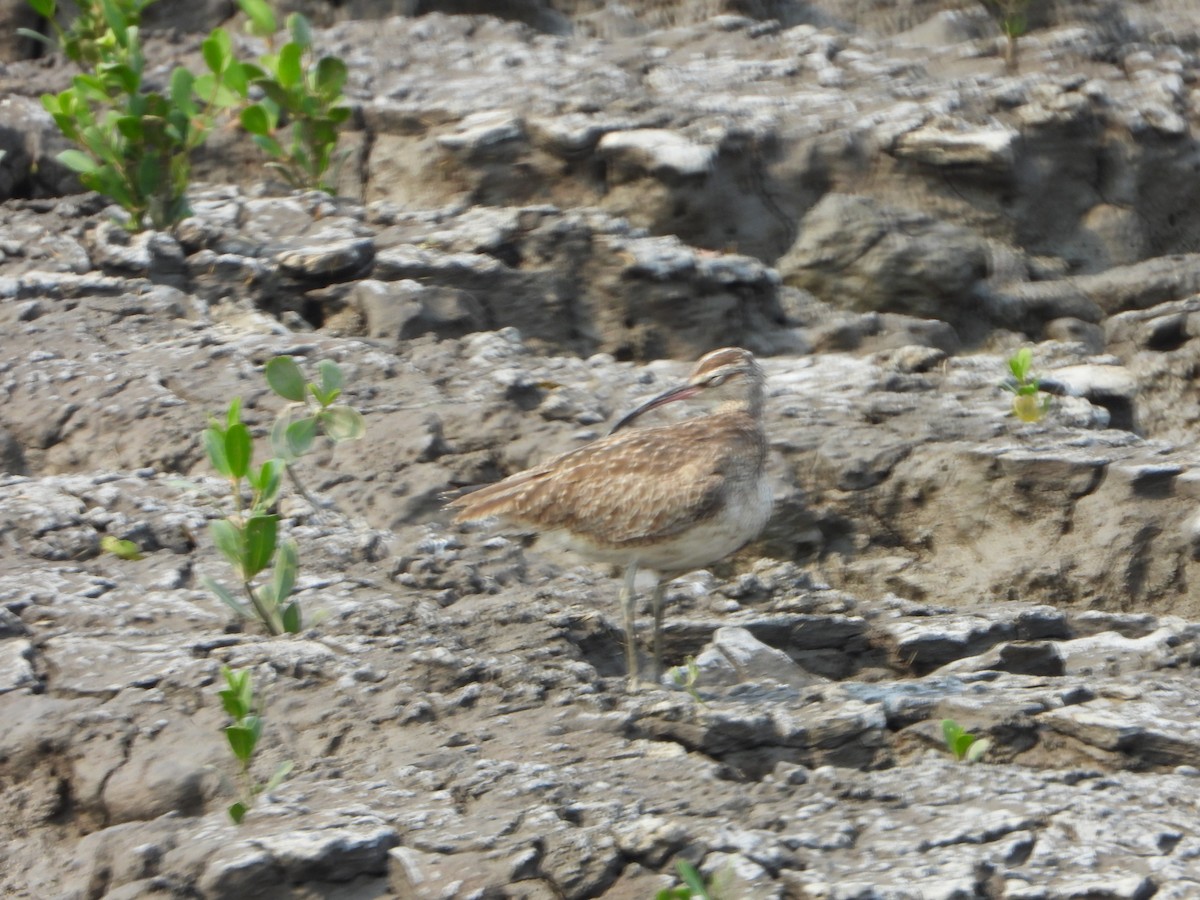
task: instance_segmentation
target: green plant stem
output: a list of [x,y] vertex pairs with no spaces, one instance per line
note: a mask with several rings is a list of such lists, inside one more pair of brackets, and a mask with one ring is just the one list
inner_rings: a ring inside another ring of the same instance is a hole
[[254,784],[250,768],[250,759],[239,760],[239,780],[241,784],[241,793],[243,802],[248,809],[252,805],[255,798]]
[[277,626],[275,615],[264,606],[254,590],[252,583],[243,581],[243,587],[246,594],[257,614],[264,624],[268,629],[272,636],[277,636],[282,633],[282,629]]
[[321,508],[317,501],[307,490],[300,479],[291,463],[285,463],[285,469],[294,487],[301,496],[311,505],[317,510]]

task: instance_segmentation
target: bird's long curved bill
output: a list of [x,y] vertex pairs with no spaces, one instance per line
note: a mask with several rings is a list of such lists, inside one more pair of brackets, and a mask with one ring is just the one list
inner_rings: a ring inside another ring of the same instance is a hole
[[700,391],[700,387],[696,385],[686,384],[671,389],[642,404],[626,415],[615,424],[609,433],[615,433],[628,425],[644,413],[672,402],[687,399],[695,395]]

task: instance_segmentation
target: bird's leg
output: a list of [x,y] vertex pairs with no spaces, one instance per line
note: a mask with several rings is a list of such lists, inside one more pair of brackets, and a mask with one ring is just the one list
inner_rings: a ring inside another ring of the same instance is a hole
[[663,671],[663,650],[662,631],[664,612],[664,599],[665,587],[661,575],[656,582],[652,600],[652,604],[654,620],[654,658],[655,662],[654,675],[656,684],[661,683]]
[[638,657],[636,645],[634,628],[635,618],[635,581],[638,565],[636,561],[631,563],[627,566],[623,584],[620,594],[620,600],[624,622],[628,684],[631,691],[636,690],[638,686]]

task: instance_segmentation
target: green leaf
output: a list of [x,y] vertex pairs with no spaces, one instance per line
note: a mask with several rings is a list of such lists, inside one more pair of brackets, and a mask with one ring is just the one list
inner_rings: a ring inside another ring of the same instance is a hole
[[303,78],[302,65],[302,58],[303,48],[297,43],[289,42],[280,50],[277,72],[278,82],[285,88],[291,88],[299,84]]
[[239,64],[242,70],[242,74],[246,77],[248,81],[256,81],[267,77],[266,71],[261,67],[253,63],[246,62]]
[[285,540],[280,544],[275,557],[272,584],[277,601],[281,603],[290,596],[294,588],[298,570],[298,549],[296,543],[291,540]]
[[58,154],[57,159],[68,168],[78,173],[87,174],[96,172],[100,167],[91,157],[79,150],[73,149],[67,149]]
[[227,666],[223,666],[221,671],[228,685],[226,689],[219,691],[224,710],[232,717],[240,721],[252,711],[252,690],[249,670],[234,670]]
[[205,586],[211,591],[224,603],[238,614],[244,618],[251,619],[255,618],[254,614],[244,605],[237,600],[229,590],[219,583],[212,579],[206,577],[204,580]]
[[289,409],[285,409],[277,416],[272,428],[270,439],[272,450],[276,457],[282,459],[285,463],[296,458],[292,453],[287,440],[287,429],[293,421]]
[[287,17],[286,26],[292,41],[304,49],[311,47],[313,42],[311,26],[307,18],[299,12],[293,12]]
[[336,57],[327,56],[321,58],[317,64],[315,74],[315,86],[319,93],[331,99],[336,98],[340,93],[348,74],[346,65],[341,59]]
[[55,17],[56,7],[55,0],[28,0],[29,6],[43,19],[51,20]]
[[248,581],[270,564],[276,549],[278,515],[254,515],[245,522],[244,534],[245,554],[242,567],[244,579]]
[[256,82],[266,96],[266,100],[274,103],[277,108],[284,109],[288,109],[292,104],[292,96],[289,95],[286,89],[273,78],[267,78]]
[[169,88],[170,97],[173,105],[184,112],[189,116],[195,115],[196,110],[193,100],[193,93],[195,81],[195,76],[186,68],[179,66],[172,71]]
[[[256,609],[261,608],[268,611],[270,617],[273,621],[277,619],[277,601],[274,594],[274,589],[272,584],[268,583],[257,586],[253,590],[254,594],[258,601]],[[272,629],[272,633],[277,633],[277,630]]]
[[[260,723],[257,730],[250,724],[235,724],[226,727],[225,731],[229,745],[236,758],[243,763],[247,762],[252,758],[257,740],[261,727]],[[261,720],[254,716],[248,716],[242,722],[249,723],[253,720],[261,723]]]
[[132,29],[123,12],[113,0],[99,0],[105,21],[122,46],[128,46],[130,39],[129,33]]
[[286,154],[279,142],[272,137],[263,135],[255,135],[253,138],[254,143],[270,156],[277,158],[284,158]]
[[103,551],[111,553],[121,559],[129,561],[137,561],[145,558],[137,544],[133,541],[120,539],[112,535],[106,535],[101,538],[100,546]]
[[240,118],[241,124],[244,130],[251,134],[258,135],[268,135],[271,130],[271,123],[266,110],[260,104],[253,104],[243,109]]
[[971,746],[976,740],[974,735],[967,733],[962,733],[957,736],[953,746],[953,753],[957,759],[964,759]]
[[237,422],[228,428],[225,435],[225,451],[230,471],[230,477],[238,479],[245,477],[251,465],[253,448],[251,435],[247,426],[241,422]]
[[229,428],[241,421],[241,397],[235,397],[230,402],[226,417],[226,427]]
[[290,774],[294,767],[293,760],[286,760],[279,765],[275,772],[265,784],[262,789],[264,793],[268,793],[274,790]]
[[105,66],[102,73],[107,83],[117,85],[124,94],[137,95],[141,81],[141,75],[128,65],[123,64]]
[[311,448],[316,436],[318,428],[318,420],[316,416],[308,416],[290,423],[286,429],[286,443],[291,459],[304,455]]
[[1032,366],[1032,352],[1030,348],[1026,347],[1021,349],[1009,359],[1009,366],[1012,373],[1017,380],[1021,382],[1025,380]]
[[[309,383],[308,388],[313,397],[322,408],[330,406],[342,392],[336,388],[328,392],[324,390],[318,385]],[[296,152],[296,161],[301,163],[304,158],[302,153]]]
[[203,441],[210,464],[219,474],[225,477],[231,477],[231,472],[225,449],[225,431],[213,424],[203,432]]
[[273,358],[266,364],[265,371],[266,378],[271,388],[280,396],[292,402],[302,402],[305,398],[305,380],[302,372],[295,360],[289,356],[278,356]]
[[221,76],[221,85],[228,92],[236,95],[240,98],[246,97],[248,93],[249,83],[245,65],[237,61],[231,61]]
[[[53,50],[58,48],[57,42],[46,35],[32,29],[26,28],[19,28],[15,30],[18,36],[33,40],[45,45]],[[53,17],[43,17],[48,19]]]
[[976,762],[980,760],[986,752],[990,749],[991,743],[990,739],[984,738],[974,741],[966,753],[965,758],[967,762]]
[[691,892],[692,896],[708,900],[709,896],[708,890],[701,875],[693,865],[680,859],[675,865],[680,878]]
[[284,632],[291,634],[298,634],[302,629],[302,622],[301,609],[299,601],[294,601],[285,607],[282,614],[281,622]]
[[286,89],[277,81],[273,79],[264,79],[256,82],[269,100],[281,109],[285,109],[289,107],[291,99]]
[[259,511],[269,509],[275,502],[278,497],[285,463],[280,459],[274,458],[265,461],[252,482],[257,495],[254,508]]
[[358,410],[348,406],[332,406],[318,413],[324,433],[336,442],[361,439],[365,433],[365,422]]
[[233,59],[232,42],[228,32],[219,27],[214,29],[202,44],[202,54],[206,64],[212,73],[219,74],[224,72]]
[[228,813],[232,821],[236,824],[241,824],[248,810],[247,806],[243,801],[238,801],[228,806]]
[[259,37],[271,37],[277,30],[275,15],[270,5],[262,0],[238,0],[238,4],[249,20],[249,29],[251,33]]
[[209,523],[210,533],[217,548],[234,567],[240,570],[243,568],[244,557],[243,538],[242,530],[228,519],[220,519]]
[[322,389],[327,394],[336,391],[340,392],[344,385],[344,375],[340,367],[331,360],[323,360],[317,365]]

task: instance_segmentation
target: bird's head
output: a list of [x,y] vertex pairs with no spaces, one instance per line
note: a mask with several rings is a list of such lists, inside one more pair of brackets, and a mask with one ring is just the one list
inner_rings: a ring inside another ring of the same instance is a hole
[[743,409],[755,416],[762,408],[765,377],[761,367],[750,352],[741,348],[723,348],[709,352],[698,361],[686,382],[659,395],[641,405],[618,421],[611,433],[619,431],[645,412],[679,400],[695,399],[717,404],[723,408]]

